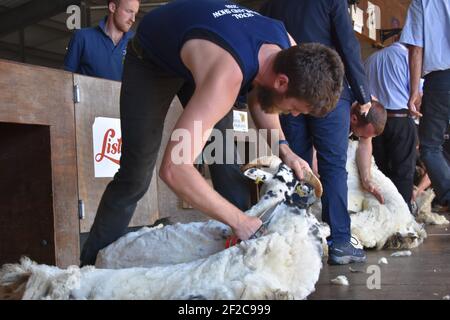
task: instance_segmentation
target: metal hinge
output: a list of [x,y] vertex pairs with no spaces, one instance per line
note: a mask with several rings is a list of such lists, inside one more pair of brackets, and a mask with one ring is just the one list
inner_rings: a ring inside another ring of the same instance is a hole
[[78,215],[80,220],[86,219],[85,218],[85,210],[84,201],[82,200],[78,200]]
[[81,102],[80,93],[80,89],[79,85],[74,85],[73,90],[73,97],[74,103],[78,103]]

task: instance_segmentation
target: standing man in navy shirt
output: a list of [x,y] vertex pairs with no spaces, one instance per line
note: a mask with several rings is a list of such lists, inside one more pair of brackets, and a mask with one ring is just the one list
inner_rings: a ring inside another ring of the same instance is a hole
[[123,62],[125,57],[128,41],[133,37],[133,33],[130,29],[135,21],[135,17],[139,10],[140,0],[107,0],[109,14],[101,21],[97,27],[81,29],[75,32],[69,44],[68,50],[64,62],[65,70],[80,74],[112,80],[121,81],[123,69]]
[[[360,46],[354,34],[346,0],[268,0],[259,11],[264,15],[284,22],[287,29],[297,43],[314,42],[323,44],[336,50],[344,63],[346,79],[341,97],[334,110],[325,117],[319,118],[308,115],[295,116],[291,115],[281,116],[281,123],[288,142],[297,155],[308,161],[311,165],[312,159],[313,145],[317,151],[318,167],[324,191],[322,198],[322,219],[330,225],[331,234],[328,240],[329,244],[329,264],[345,264],[351,262],[363,262],[366,258],[363,250],[355,248],[351,243],[350,218],[347,209],[347,175],[346,166],[351,103],[355,100],[360,104],[361,111],[366,112],[371,106],[371,99],[360,55]],[[362,145],[358,148],[357,157],[363,157],[371,152]],[[363,187],[370,191],[370,186],[363,183]]]

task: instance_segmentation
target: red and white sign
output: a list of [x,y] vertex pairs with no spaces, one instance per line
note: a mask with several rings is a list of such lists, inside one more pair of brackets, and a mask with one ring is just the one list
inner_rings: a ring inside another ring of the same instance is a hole
[[119,168],[120,166],[120,161],[122,142],[121,134],[120,119],[100,117],[94,119],[93,130],[94,170],[95,178],[113,177]]

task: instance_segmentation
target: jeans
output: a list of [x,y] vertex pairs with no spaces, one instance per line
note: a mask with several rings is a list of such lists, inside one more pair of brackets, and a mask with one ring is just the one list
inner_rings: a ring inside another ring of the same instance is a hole
[[312,150],[313,144],[317,151],[318,168],[321,181],[323,185],[322,206],[322,220],[329,224],[331,231],[331,235],[327,240],[337,242],[346,242],[350,241],[351,232],[350,229],[350,219],[348,211],[348,195],[346,162],[347,158],[348,138],[350,127],[350,101],[344,99],[340,99],[335,109],[325,117],[321,118],[317,118],[306,115],[302,115],[295,117],[291,115],[281,115],[280,119],[283,130],[292,150],[311,165],[312,163]]
[[[186,81],[169,72],[156,64],[140,50],[136,50],[135,43],[130,42],[124,66],[120,100],[120,112],[122,136],[122,147],[121,166],[111,182],[107,186],[99,205],[95,219],[81,254],[81,265],[94,265],[99,250],[112,243],[125,234],[138,202],[147,191],[151,181],[161,142],[165,117],[175,95],[180,94],[180,100],[186,103],[194,90],[186,86]],[[210,165],[213,183],[219,193],[242,210],[248,209],[250,202],[250,192],[247,182],[241,173],[237,164],[224,165],[220,164]],[[216,129],[223,130],[232,127],[232,111],[218,123]]]
[[443,154],[444,137],[450,120],[450,69],[443,71],[436,71],[429,74],[425,77],[424,90],[421,109],[423,116],[420,122],[419,128],[420,156],[425,165],[438,201],[443,204],[450,204],[450,167]]

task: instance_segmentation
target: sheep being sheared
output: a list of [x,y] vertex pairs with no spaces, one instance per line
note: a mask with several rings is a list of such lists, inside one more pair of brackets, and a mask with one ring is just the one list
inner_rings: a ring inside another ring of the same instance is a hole
[[246,213],[250,215],[257,215],[273,205],[279,204],[264,236],[253,240],[244,241],[224,251],[225,238],[231,233],[228,227],[217,222],[194,223],[141,230],[127,235],[101,252],[97,264],[110,269],[99,269],[92,267],[79,268],[74,265],[65,270],[44,265],[37,265],[26,259],[20,264],[2,266],[0,273],[0,296],[4,287],[10,293],[24,288],[24,278],[28,277],[23,299],[304,299],[314,290],[322,265],[322,239],[326,231],[313,215],[289,203],[298,183],[294,177],[292,170],[282,164],[275,175],[265,175],[266,182],[261,200]]
[[382,206],[374,196],[369,193],[364,191],[361,186],[355,158],[356,150],[358,145],[358,141],[350,141],[347,154],[348,188],[348,208],[351,213],[351,232],[361,243],[364,247],[382,249],[380,248],[401,249],[414,248],[421,244],[427,235],[423,225],[416,222],[409,209],[406,203],[391,180],[388,178],[376,167],[375,162],[372,157],[372,164],[371,171],[373,182],[378,185],[384,197],[385,202]]
[[[157,265],[166,265],[186,262],[204,258],[223,250],[226,237],[231,236],[231,229],[223,224],[213,220],[206,222],[200,222],[185,224],[178,224],[166,226],[157,230],[145,228],[133,233],[128,234],[99,252],[96,263],[97,267],[104,268],[151,267]],[[281,160],[275,157],[266,157],[258,159],[247,167],[245,174],[251,179],[264,182],[261,189],[262,199],[245,213],[251,216],[257,216],[266,210],[291,197],[294,193],[298,182],[293,178],[291,170],[284,165],[280,166]],[[325,244],[325,238],[330,234],[328,226],[321,224],[319,232]],[[316,183],[316,195],[322,194],[321,185]],[[264,166],[264,169],[253,168],[254,165]],[[150,251],[145,248],[155,248]],[[269,227],[272,228],[273,221]]]

